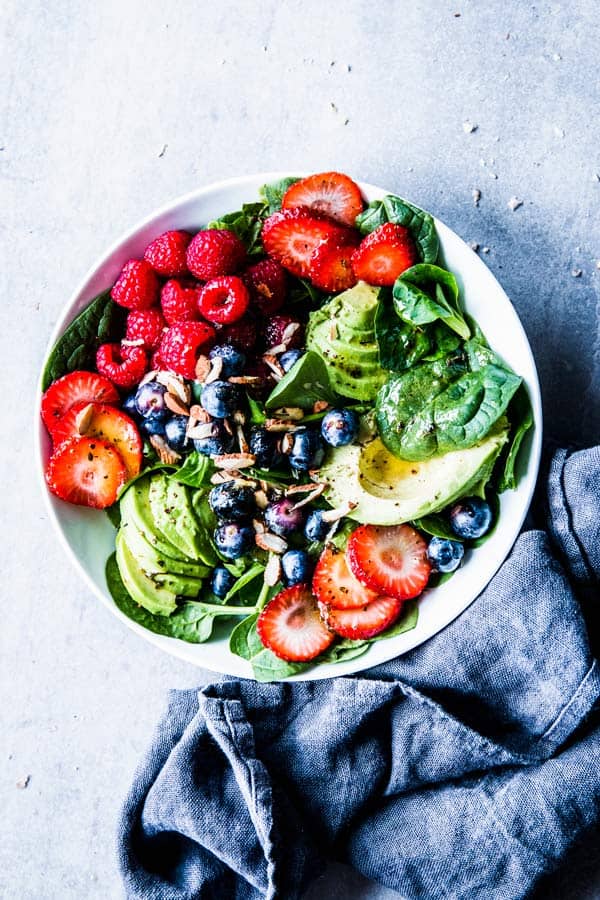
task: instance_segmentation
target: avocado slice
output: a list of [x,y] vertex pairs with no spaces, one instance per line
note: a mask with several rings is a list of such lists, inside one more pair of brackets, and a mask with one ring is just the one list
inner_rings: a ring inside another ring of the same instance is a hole
[[157,584],[142,571],[126,543],[120,530],[116,537],[116,560],[124,586],[134,601],[155,615],[169,616],[176,608],[176,593],[167,587]]
[[350,500],[358,505],[348,515],[359,522],[383,525],[391,525],[413,520],[440,510],[460,497],[481,490],[481,485],[489,479],[495,462],[508,437],[508,423],[504,418],[486,438],[468,449],[453,451],[418,462],[402,460],[392,455],[378,437],[362,447],[356,444],[332,449],[318,474],[319,480],[329,483],[324,496],[334,507]]
[[149,489],[149,501],[155,525],[165,538],[191,559],[197,559],[205,542],[205,537],[195,516],[190,497],[185,486],[162,475],[157,475],[151,479]]
[[142,533],[147,541],[156,549],[158,553],[183,562],[189,561],[189,557],[177,546],[176,546],[164,536],[155,523],[150,505],[149,492],[151,477],[140,479],[127,489],[120,501],[121,523],[131,522]]
[[189,598],[196,598],[202,588],[203,583],[201,579],[196,578],[189,576],[170,573],[156,574],[151,579],[162,588],[172,591],[177,595]]
[[210,573],[210,568],[199,562],[189,560],[182,561],[160,553],[148,540],[143,532],[139,530],[132,520],[127,520],[121,524],[121,532],[123,537],[134,557],[139,563],[141,568],[150,576],[171,573],[175,575],[190,576],[197,579],[205,578]]

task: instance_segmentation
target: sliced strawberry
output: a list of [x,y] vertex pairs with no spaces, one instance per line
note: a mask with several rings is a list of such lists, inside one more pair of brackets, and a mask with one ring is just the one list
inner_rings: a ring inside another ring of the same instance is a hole
[[141,467],[143,443],[136,425],[130,417],[120,410],[106,404],[90,403],[84,401],[73,405],[58,422],[53,433],[53,439],[57,447],[66,440],[82,436],[98,438],[111,443],[120,454],[125,464],[128,481],[139,473]]
[[309,176],[291,185],[284,195],[282,202],[282,209],[306,207],[312,210],[326,215],[332,219],[346,225],[352,226],[363,208],[363,201],[360,189],[356,183],[346,175],[336,172],[327,172]]
[[41,402],[41,413],[43,421],[51,435],[55,426],[69,408],[79,401],[100,402],[107,404],[117,404],[119,400],[119,394],[111,381],[107,378],[98,374],[85,371],[74,371],[56,380],[46,391]]
[[321,242],[328,238],[336,236],[343,238],[347,230],[331,220],[302,208],[284,210],[275,213],[265,220],[262,230],[262,241],[266,252],[297,277],[309,277],[310,260],[314,251]]
[[300,662],[312,660],[325,650],[332,643],[334,636],[324,623],[320,615],[316,602],[308,585],[297,584],[282,590],[270,601],[261,613],[257,622],[257,632],[263,644],[279,657],[288,661]]
[[381,286],[391,286],[402,272],[418,262],[418,254],[413,240],[408,229],[394,223],[387,223],[380,226],[363,240],[352,256],[352,264],[356,277],[372,285]]
[[320,603],[319,607],[324,620],[329,627],[338,635],[355,640],[365,640],[371,638],[385,630],[398,618],[403,606],[403,601],[392,597],[380,596],[363,609],[335,609]]
[[51,492],[63,500],[74,504],[97,508],[106,508],[116,501],[118,492],[127,479],[125,465],[120,455],[111,443],[96,438],[80,437],[64,443],[55,450],[48,463],[46,474],[46,482]]
[[309,271],[311,281],[315,286],[324,291],[331,292],[339,292],[353,287],[357,281],[351,262],[356,242],[341,242],[338,238],[325,240],[315,249],[311,257]]
[[372,590],[403,600],[414,597],[421,593],[426,586],[431,570],[431,566],[427,556],[427,545],[419,533],[407,524],[395,526],[360,525],[351,535],[348,541],[346,555],[350,569],[359,581]]
[[312,589],[318,600],[326,606],[338,609],[354,609],[363,608],[377,599],[378,593],[366,587],[354,577],[348,566],[344,552],[330,544],[323,551],[317,563],[313,576]]

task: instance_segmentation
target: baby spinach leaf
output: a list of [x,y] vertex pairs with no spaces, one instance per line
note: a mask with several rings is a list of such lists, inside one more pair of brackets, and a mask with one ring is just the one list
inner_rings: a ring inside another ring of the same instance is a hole
[[121,521],[121,516],[119,504],[120,503],[116,502],[114,504],[106,508],[105,511],[112,525],[117,529],[119,528]]
[[371,639],[373,642],[394,637],[414,629],[417,625],[419,614],[418,604],[416,600],[406,601],[399,619],[383,632]]
[[498,491],[515,490],[518,480],[517,465],[520,451],[524,437],[533,426],[533,412],[530,399],[525,386],[522,384],[514,396],[508,409],[508,417],[511,424],[511,432],[510,441],[501,476],[498,485]]
[[456,536],[445,517],[440,514],[432,514],[413,521],[412,524],[416,529],[432,536],[438,537],[455,541],[462,542],[462,539]]
[[375,334],[379,349],[379,359],[382,367],[391,371],[400,371],[410,368],[431,351],[431,342],[425,330],[414,326],[398,317],[391,303],[383,301],[378,306],[375,316]]
[[403,272],[396,281],[393,288],[394,307],[401,319],[416,326],[422,326],[440,319],[466,341],[470,336],[470,330],[459,310],[458,285],[454,276],[449,272],[437,266],[426,264],[418,264]]
[[319,656],[317,661],[320,663],[336,663],[345,662],[358,657],[367,652],[372,642],[347,639],[341,639],[335,642],[325,651]]
[[298,278],[292,277],[291,284],[288,293],[287,305],[300,304],[303,309],[312,309],[320,307],[328,296],[328,295],[317,288],[307,279]]
[[357,228],[364,234],[369,234],[381,225],[390,222],[401,225],[409,229],[416,243],[422,262],[427,263],[435,263],[437,259],[439,250],[439,243],[433,217],[429,214],[399,197],[392,195],[387,195],[381,200],[370,203],[367,207],[357,218],[355,223]]
[[264,185],[259,189],[259,194],[267,206],[267,216],[277,211],[281,208],[282,200],[284,195],[290,186],[300,180],[298,177],[287,177],[273,183]]
[[264,405],[259,401],[247,394],[247,401],[250,413],[250,420],[252,425],[261,425],[265,422],[267,417],[264,410]]
[[239,237],[246,247],[247,252],[250,257],[262,255],[264,251],[261,242],[261,231],[264,220],[269,213],[267,206],[263,203],[244,204],[240,210],[230,213],[210,222],[207,227],[211,229],[226,229],[231,231]]
[[122,334],[126,311],[111,300],[110,291],[107,290],[98,295],[76,316],[56,343],[49,356],[42,378],[42,389],[45,391],[53,381],[70,372],[80,369],[94,369],[96,352],[100,344],[111,341]]
[[265,567],[262,563],[254,563],[251,567],[238,577],[236,581],[226,595],[223,602],[227,603],[233,597],[239,594],[242,590],[242,589],[255,580],[264,573]]
[[214,466],[210,458],[201,454],[196,451],[192,451],[186,458],[182,466],[175,470],[169,477],[178,482],[193,487],[198,488],[210,485],[210,478],[214,470]]
[[316,352],[308,350],[281,379],[266,400],[266,409],[270,410],[285,407],[298,407],[302,409],[311,409],[317,400],[326,400],[330,403],[335,403],[336,395],[331,386],[327,367],[324,361]]

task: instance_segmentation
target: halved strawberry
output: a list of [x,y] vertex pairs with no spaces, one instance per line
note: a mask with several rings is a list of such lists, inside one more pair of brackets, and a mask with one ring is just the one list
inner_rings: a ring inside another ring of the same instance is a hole
[[257,621],[257,632],[263,644],[279,657],[288,661],[300,662],[312,660],[325,650],[332,643],[334,636],[324,623],[321,617],[315,600],[308,585],[297,584],[284,589],[275,596],[262,611]]
[[336,172],[327,172],[308,176],[290,186],[284,195],[282,202],[282,209],[306,207],[312,210],[326,215],[332,219],[346,225],[354,225],[355,219],[361,212],[363,208],[363,201],[360,189],[356,183],[346,175]]
[[365,237],[352,256],[352,264],[356,277],[372,285],[381,286],[391,286],[402,272],[419,261],[416,247],[408,229],[394,223],[385,223]]
[[352,572],[361,583],[375,591],[403,600],[415,597],[423,591],[429,578],[431,566],[427,556],[427,545],[419,533],[408,524],[394,526],[360,525],[350,536],[346,551],[347,561]]
[[310,272],[310,260],[314,251],[325,239],[336,236],[343,238],[347,230],[331,220],[303,208],[282,210],[273,214],[265,220],[262,229],[262,241],[266,253],[295,275],[299,277],[308,277]]
[[[337,238],[328,238],[314,250],[310,260],[309,273],[312,283],[321,290],[329,292],[339,292],[353,287],[358,282],[352,266],[351,260],[357,241],[341,241]],[[349,232],[351,236],[357,232]]]
[[323,551],[317,563],[313,576],[312,589],[318,600],[326,606],[338,609],[352,609],[363,608],[377,599],[378,593],[366,587],[354,577],[348,566],[344,552],[329,543]]
[[46,471],[46,482],[51,492],[63,500],[74,504],[97,508],[106,508],[116,501],[118,492],[127,479],[125,465],[120,455],[111,443],[94,438],[80,437],[64,443],[55,450],[48,463]]
[[56,424],[53,433],[53,438],[56,447],[65,441],[79,436],[94,437],[111,443],[120,454],[125,465],[128,481],[139,473],[141,467],[143,443],[136,425],[130,417],[120,410],[106,404],[90,403],[83,401],[73,405]]
[[338,635],[355,640],[365,640],[371,638],[385,630],[398,618],[403,606],[403,601],[398,599],[386,596],[380,596],[363,609],[336,609],[319,604],[322,616],[327,625]]
[[119,400],[119,393],[109,379],[95,373],[84,371],[75,371],[61,377],[50,385],[43,396],[41,404],[41,413],[43,421],[51,435],[56,424],[70,407],[79,401],[100,402],[107,404],[117,404]]

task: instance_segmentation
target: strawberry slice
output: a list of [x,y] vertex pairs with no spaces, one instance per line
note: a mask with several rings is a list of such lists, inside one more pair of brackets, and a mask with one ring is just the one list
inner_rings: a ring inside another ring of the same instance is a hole
[[53,438],[56,448],[65,441],[81,436],[94,437],[111,443],[120,454],[125,465],[128,480],[136,476],[141,469],[143,443],[136,425],[130,417],[120,410],[107,404],[89,403],[82,401],[73,405],[57,423],[53,431]]
[[346,175],[336,172],[327,172],[309,176],[291,185],[284,195],[282,202],[282,209],[306,207],[313,211],[323,214],[336,221],[346,225],[352,226],[363,208],[363,201],[360,189],[356,183]]
[[100,509],[110,506],[116,501],[119,490],[126,481],[126,472],[125,465],[120,455],[111,443],[94,438],[80,437],[64,443],[55,450],[48,463],[46,471],[46,482],[51,492],[61,499],[74,504]]
[[[324,291],[331,292],[339,292],[353,287],[358,282],[351,263],[356,241],[341,241],[337,238],[329,238],[320,244],[314,251],[311,257],[309,269],[310,279],[315,286]],[[349,231],[349,235],[357,234]]]
[[360,582],[372,590],[403,600],[418,596],[426,586],[431,570],[431,566],[427,556],[427,545],[419,533],[407,524],[395,526],[360,525],[350,536],[346,551],[347,560],[351,571]]
[[316,602],[307,585],[297,584],[282,590],[270,601],[261,613],[257,621],[257,631],[262,643],[280,658],[288,661],[301,662],[312,660],[325,650],[334,641],[334,636],[324,623],[320,615]]
[[330,220],[304,208],[296,208],[276,212],[266,219],[262,228],[262,240],[265,251],[293,274],[299,277],[308,277],[310,273],[310,260],[315,249],[326,239],[336,236],[343,239],[347,230]]
[[345,553],[330,543],[323,551],[317,563],[313,576],[312,589],[317,598],[323,605],[337,609],[362,609],[377,599],[379,593],[366,587],[353,575],[348,566]]
[[403,601],[392,597],[382,596],[377,598],[363,609],[338,609],[319,604],[322,616],[329,627],[338,635],[355,640],[363,640],[371,638],[385,630],[398,618],[403,606]]
[[352,257],[352,264],[356,277],[372,285],[381,286],[392,286],[399,275],[419,261],[416,247],[408,229],[394,223],[387,223],[380,226],[364,238]]
[[109,379],[95,373],[84,371],[74,371],[60,378],[51,384],[42,397],[41,408],[41,413],[43,421],[51,435],[57,423],[68,409],[79,401],[98,402],[112,405],[119,403],[119,395],[115,387]]

